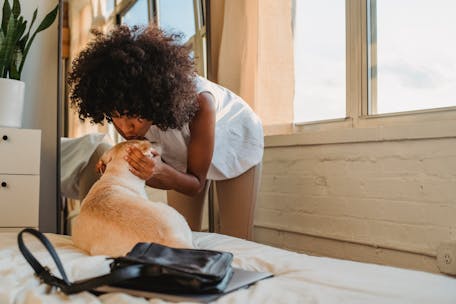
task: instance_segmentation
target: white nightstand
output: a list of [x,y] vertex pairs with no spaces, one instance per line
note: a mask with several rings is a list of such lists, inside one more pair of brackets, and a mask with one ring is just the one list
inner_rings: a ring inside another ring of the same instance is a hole
[[41,134],[41,130],[20,129],[10,128],[0,128],[0,231],[13,231],[22,229],[24,227],[33,227],[38,228],[39,212],[40,166]]

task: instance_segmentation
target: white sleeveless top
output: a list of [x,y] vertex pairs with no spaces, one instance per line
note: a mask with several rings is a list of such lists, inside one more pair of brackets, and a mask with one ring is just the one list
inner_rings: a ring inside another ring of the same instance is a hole
[[[223,180],[238,176],[261,162],[263,156],[264,144],[263,128],[259,118],[244,100],[229,90],[204,78],[197,76],[195,80],[198,93],[209,92],[214,98],[216,109],[215,142],[212,162],[206,177],[211,180]],[[161,157],[165,162],[181,172],[187,172],[187,155],[190,138],[190,132],[188,122],[181,130],[175,129],[161,130],[153,124],[144,137],[150,141],[156,142],[161,146],[162,152]]]

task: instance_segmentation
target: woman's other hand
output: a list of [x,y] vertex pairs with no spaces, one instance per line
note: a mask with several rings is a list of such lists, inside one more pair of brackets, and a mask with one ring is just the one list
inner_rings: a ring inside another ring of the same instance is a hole
[[96,172],[100,173],[98,174],[103,174],[106,169],[106,164],[101,160],[99,160],[96,164],[95,168],[96,170]]
[[130,170],[133,174],[146,181],[150,179],[159,174],[161,168],[163,164],[160,155],[156,149],[152,149],[152,157],[143,154],[143,152],[138,148],[134,146],[130,146],[127,150],[128,155],[124,158],[130,164]]

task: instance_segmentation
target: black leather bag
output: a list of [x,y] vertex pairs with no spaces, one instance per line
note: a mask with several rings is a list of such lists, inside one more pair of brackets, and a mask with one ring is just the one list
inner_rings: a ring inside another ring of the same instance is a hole
[[139,243],[124,257],[115,258],[111,266],[111,271],[139,264],[144,265],[141,277],[134,279],[126,280],[112,285],[118,287],[168,293],[219,293],[223,292],[229,281],[232,275],[232,270],[231,265],[232,257],[231,253],[207,250],[189,249],[177,249],[154,243]]
[[[18,246],[23,255],[42,282],[59,289],[66,294],[72,294],[84,291],[89,291],[101,286],[106,285],[128,289],[177,294],[194,294],[223,293],[233,274],[231,264],[233,257],[232,253],[209,250],[189,249],[177,249],[153,243],[138,243],[126,256],[114,258],[110,266],[111,270],[109,274],[85,280],[70,282],[67,277],[62,264],[54,248],[46,236],[34,229],[27,228],[18,233]],[[24,244],[23,237],[24,232],[37,237],[49,252],[55,263],[60,273],[62,278],[55,277],[47,267],[43,267],[35,258]]]

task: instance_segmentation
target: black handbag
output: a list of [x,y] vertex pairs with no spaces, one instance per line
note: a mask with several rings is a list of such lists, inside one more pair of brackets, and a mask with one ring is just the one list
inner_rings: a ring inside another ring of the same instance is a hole
[[[104,285],[145,291],[178,294],[194,294],[223,293],[233,274],[231,264],[233,257],[232,253],[211,250],[189,249],[183,249],[173,248],[153,243],[138,243],[126,256],[110,258],[114,261],[110,264],[111,272],[105,275],[80,281],[70,282],[67,277],[60,259],[51,243],[44,234],[34,229],[27,228],[18,233],[18,246],[24,257],[34,270],[37,277],[43,282],[59,289],[66,294],[72,294],[84,291],[90,291]],[[23,242],[23,233],[28,233],[38,238],[48,251],[57,266],[62,278],[58,278],[51,273],[48,267],[43,267],[30,252]]]

